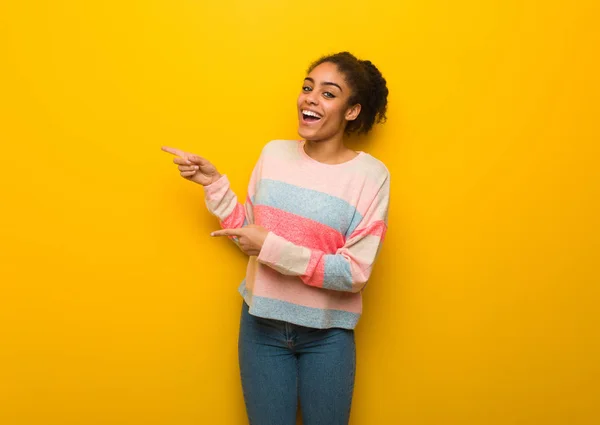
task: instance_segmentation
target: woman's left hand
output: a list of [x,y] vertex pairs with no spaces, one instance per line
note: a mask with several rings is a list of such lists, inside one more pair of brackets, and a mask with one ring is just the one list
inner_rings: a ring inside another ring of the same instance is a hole
[[267,229],[257,225],[251,224],[242,228],[232,229],[225,229],[216,231],[211,233],[211,236],[233,236],[238,238],[238,243],[241,250],[246,254],[250,256],[257,256],[259,255],[265,240],[269,232]]

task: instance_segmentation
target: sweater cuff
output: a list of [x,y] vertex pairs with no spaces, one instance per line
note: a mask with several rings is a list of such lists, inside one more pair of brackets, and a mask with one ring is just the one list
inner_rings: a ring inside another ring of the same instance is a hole
[[258,262],[262,263],[266,265],[276,265],[278,262],[282,251],[282,247],[286,241],[282,238],[278,236],[270,230],[264,242],[260,252],[257,258]]
[[229,181],[226,175],[224,173],[219,179],[209,185],[203,186],[205,193],[207,197],[211,197],[216,194],[224,188],[229,186]]

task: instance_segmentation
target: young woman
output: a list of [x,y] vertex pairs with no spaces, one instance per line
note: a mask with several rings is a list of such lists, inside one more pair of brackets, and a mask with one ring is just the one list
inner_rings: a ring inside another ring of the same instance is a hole
[[246,277],[238,289],[243,298],[239,340],[239,362],[244,397],[250,423],[256,425],[294,425],[299,400],[305,425],[347,424],[349,420],[355,373],[355,351],[354,330],[362,310],[361,293],[367,282],[386,231],[390,184],[389,172],[382,162],[362,151],[356,152],[344,146],[345,137],[352,133],[367,133],[374,124],[385,121],[388,91],[385,80],[372,62],[359,60],[348,52],[322,57],[310,66],[297,102],[300,141],[274,140],[264,147],[251,176],[245,204],[239,203],[226,178],[208,160],[193,154],[166,147],[162,149],[173,154],[181,176],[204,186],[207,209],[219,218],[223,230],[213,232],[211,236],[228,236],[249,256]]

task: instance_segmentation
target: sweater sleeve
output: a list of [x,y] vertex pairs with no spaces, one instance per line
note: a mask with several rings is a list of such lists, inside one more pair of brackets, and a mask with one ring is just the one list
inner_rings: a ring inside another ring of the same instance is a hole
[[[226,175],[222,175],[220,179],[210,185],[204,186],[205,198],[205,203],[210,213],[216,216],[219,220],[221,227],[229,229],[240,228],[254,223],[253,206],[251,199],[254,193],[262,161],[260,157],[252,172],[249,183],[247,195],[244,203],[239,202],[238,198],[231,188],[230,183]],[[237,237],[230,237],[233,241],[237,243]]]
[[332,290],[357,293],[361,291],[366,285],[387,230],[387,220],[390,195],[389,173],[379,189],[355,231],[349,236],[342,247],[333,254],[297,245],[271,232],[268,234],[257,260],[262,263],[285,275],[298,276],[305,284]]

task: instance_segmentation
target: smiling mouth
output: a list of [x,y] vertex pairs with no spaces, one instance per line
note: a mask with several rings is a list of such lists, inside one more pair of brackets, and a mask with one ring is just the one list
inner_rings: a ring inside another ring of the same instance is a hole
[[314,123],[320,121],[322,117],[318,114],[312,111],[304,110],[301,111],[302,117],[302,121],[306,123]]

